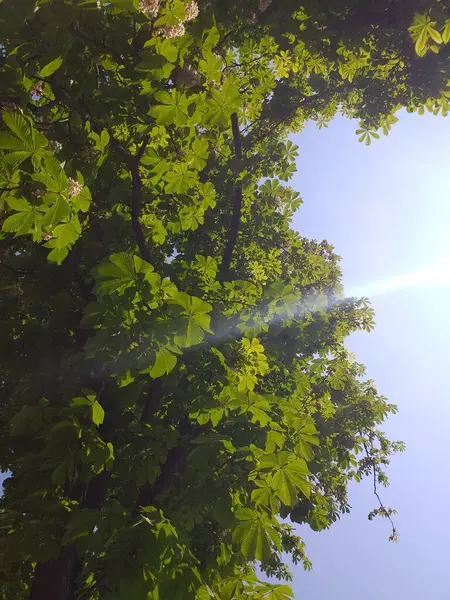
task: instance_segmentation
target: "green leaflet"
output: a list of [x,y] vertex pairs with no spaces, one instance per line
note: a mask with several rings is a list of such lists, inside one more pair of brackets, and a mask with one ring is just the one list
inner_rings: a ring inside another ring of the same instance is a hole
[[175,314],[179,314],[179,333],[175,336],[174,340],[177,345],[181,347],[187,347],[198,344],[203,340],[205,333],[212,333],[209,327],[211,318],[209,314],[212,310],[212,306],[198,298],[190,296],[183,292],[177,292],[170,301],[168,302],[178,308]]
[[17,212],[7,217],[2,226],[2,230],[9,233],[14,233],[18,236],[27,234],[33,226],[36,226],[40,219],[40,216],[35,207],[33,207],[27,200],[10,197],[7,201],[10,208],[16,210]]
[[51,75],[60,68],[63,63],[63,58],[64,57],[60,56],[51,61],[41,68],[39,75],[44,78],[49,76]]
[[176,365],[177,359],[175,355],[166,348],[162,348],[156,352],[156,359],[154,364],[150,371],[150,376],[155,379],[171,372]]
[[129,253],[124,252],[111,255],[108,262],[104,263],[98,267],[96,272],[97,284],[96,291],[99,296],[108,295],[116,292],[122,294],[127,288],[136,284],[141,273],[145,281],[152,281],[154,274],[153,266],[140,258]]
[[310,484],[307,479],[308,469],[305,461],[288,452],[283,451],[276,454],[267,454],[260,457],[257,468],[258,471],[268,474],[270,484],[275,493],[286,506],[293,506],[297,503],[297,498],[299,491],[309,499],[310,493]]
[[188,166],[182,162],[181,164],[175,165],[173,171],[166,174],[164,178],[167,183],[165,188],[167,193],[183,193],[188,191],[190,187],[194,186],[197,180],[196,172],[189,171]]
[[70,405],[73,407],[80,407],[84,408],[88,410],[91,421],[97,426],[101,425],[104,420],[105,412],[103,408],[96,398],[95,394],[89,391],[85,391],[85,396],[77,397],[72,400]]
[[227,124],[232,113],[238,109],[242,100],[238,86],[230,79],[226,79],[220,90],[214,89],[211,90],[211,98],[206,101],[207,114],[206,119],[213,126],[217,126]]
[[188,123],[189,115],[188,109],[194,100],[188,98],[185,94],[181,93],[174,89],[170,92],[157,92],[155,95],[155,99],[160,103],[149,110],[149,115],[155,118],[158,125],[167,125],[174,124],[179,127],[180,127]]
[[271,519],[264,513],[243,508],[237,511],[236,516],[239,522],[233,532],[233,541],[240,544],[241,550],[245,557],[249,559],[263,560],[269,556],[271,552],[272,546],[280,548],[280,541],[279,536],[274,527],[275,521]]

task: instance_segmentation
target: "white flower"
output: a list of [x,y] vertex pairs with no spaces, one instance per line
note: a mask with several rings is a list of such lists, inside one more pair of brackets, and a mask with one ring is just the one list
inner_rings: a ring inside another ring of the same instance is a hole
[[178,76],[177,81],[178,84],[183,85],[190,87],[198,85],[201,83],[201,76],[199,72],[191,65],[187,63],[185,63],[182,70]]
[[83,189],[83,185],[79,183],[79,182],[69,177],[68,182],[68,186],[69,196],[75,196],[79,194],[80,194]]
[[194,0],[193,0],[185,4],[185,19],[186,21],[190,21],[194,19],[198,16],[199,12],[199,9],[196,1]]
[[160,6],[160,1],[158,0],[140,0],[139,3],[139,10],[144,13],[147,14],[152,17],[156,17],[158,13]]
[[167,38],[171,38],[180,37],[185,34],[185,29],[184,24],[180,23],[172,26],[165,26],[161,28],[161,33]]
[[51,140],[49,143],[50,150],[56,153],[62,150],[62,145],[60,142]]

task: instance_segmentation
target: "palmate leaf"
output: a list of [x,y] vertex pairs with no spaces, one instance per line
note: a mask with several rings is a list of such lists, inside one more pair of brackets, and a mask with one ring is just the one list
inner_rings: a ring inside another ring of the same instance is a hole
[[17,212],[7,217],[3,223],[2,230],[9,233],[14,233],[18,236],[28,234],[34,225],[35,227],[41,216],[35,208],[27,200],[13,197],[9,197],[7,200],[9,207]]
[[308,471],[306,462],[302,459],[297,458],[295,454],[283,451],[276,454],[266,454],[260,457],[257,469],[259,471],[267,473],[270,478],[271,485],[277,495],[286,506],[292,506],[296,504],[298,492],[302,492],[308,499],[310,495],[310,484],[306,478]]
[[65,248],[75,243],[79,237],[81,232],[81,226],[78,218],[75,216],[70,219],[70,220],[55,227],[53,234],[56,241],[55,247],[59,249]]
[[184,162],[173,167],[173,171],[166,173],[163,179],[167,182],[165,190],[169,193],[182,193],[187,192],[190,188],[194,186],[197,180],[197,175],[195,171],[190,171]]
[[185,125],[189,117],[188,110],[194,99],[188,97],[184,94],[175,89],[173,89],[170,93],[165,91],[158,92],[155,94],[155,98],[159,103],[159,104],[150,108],[148,114],[155,118],[157,125],[167,125],[174,124],[179,127]]
[[260,586],[256,587],[257,597],[266,600],[290,600],[294,597],[294,593],[291,587],[285,584],[278,584],[262,583]]
[[313,422],[306,422],[301,428],[298,433],[298,440],[296,448],[296,452],[301,456],[307,461],[311,461],[314,456],[314,452],[311,446],[319,446],[319,439],[317,436],[318,433],[315,427]]
[[229,121],[231,114],[237,110],[242,105],[242,97],[240,93],[239,88],[231,79],[227,79],[220,90],[213,89],[211,92],[211,98],[206,102],[207,112],[206,118],[207,122],[214,126],[219,125],[226,125]]
[[271,555],[273,547],[280,549],[281,545],[279,534],[273,527],[276,521],[270,518],[264,513],[245,508],[241,508],[235,513],[239,523],[234,530],[232,536],[233,542],[240,543],[241,550],[244,556],[248,559],[264,560]]
[[96,292],[99,296],[111,294],[115,292],[122,294],[126,289],[135,284],[138,278],[138,274],[142,274],[144,280],[151,282],[155,275],[153,266],[140,258],[128,252],[111,254],[108,261],[97,267],[96,274],[97,283],[96,288]]
[[278,498],[275,494],[273,489],[269,482],[265,479],[258,479],[253,482],[257,486],[256,489],[252,490],[251,497],[252,502],[254,502],[256,506],[260,505],[265,506],[270,508],[275,515],[279,509],[280,502]]
[[172,305],[179,307],[178,312],[180,316],[177,320],[179,333],[175,337],[175,343],[180,347],[189,347],[200,343],[203,339],[206,332],[212,333],[209,327],[211,318],[209,314],[212,310],[212,306],[208,303],[196,297],[187,294],[183,292],[177,292],[169,302]]
[[17,111],[12,112],[4,111],[2,115],[4,122],[13,133],[16,138],[15,143],[9,133],[1,132],[0,139],[0,147],[13,150],[12,155],[2,157],[2,160],[5,164],[6,160],[20,163],[28,157],[32,157],[33,163],[36,167],[39,161],[35,161],[40,151],[48,144],[48,140],[43,134],[39,132]]
[[32,136],[31,132],[31,128],[29,124],[26,120],[20,113],[15,111],[13,112],[4,111],[2,115],[3,120],[8,127],[23,144],[28,150],[33,150]]
[[27,143],[15,136],[5,131],[0,131],[0,149],[5,150],[26,151],[30,149]]

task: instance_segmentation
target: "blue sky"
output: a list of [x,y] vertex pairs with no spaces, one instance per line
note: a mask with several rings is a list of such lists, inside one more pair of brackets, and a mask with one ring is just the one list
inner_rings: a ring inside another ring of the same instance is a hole
[[420,277],[415,285],[372,296],[377,325],[372,334],[358,333],[350,337],[347,345],[367,367],[367,374],[376,381],[379,391],[399,406],[400,413],[389,420],[384,428],[391,438],[405,440],[407,451],[394,459],[389,470],[391,486],[382,492],[385,504],[399,510],[396,523],[400,536],[399,544],[388,543],[389,527],[385,521],[367,521],[367,514],[376,504],[369,480],[351,489],[350,500],[354,510],[328,531],[317,534],[302,527],[297,530],[307,541],[309,555],[313,562],[313,571],[306,574],[301,568],[294,568],[296,600],[448,600],[450,596],[450,579],[448,575],[450,528],[448,513],[450,490],[450,462],[448,458],[450,419],[450,396],[448,378],[450,355],[450,118],[410,115],[405,112],[388,136],[366,147],[356,141],[356,123],[338,117],[325,130],[310,126],[292,138],[300,147],[297,173],[292,185],[301,193],[305,202],[295,216],[294,226],[303,236],[329,240],[342,258],[344,282],[347,289],[373,290],[375,284],[394,276],[410,274],[448,259],[447,265],[425,283],[419,283]]

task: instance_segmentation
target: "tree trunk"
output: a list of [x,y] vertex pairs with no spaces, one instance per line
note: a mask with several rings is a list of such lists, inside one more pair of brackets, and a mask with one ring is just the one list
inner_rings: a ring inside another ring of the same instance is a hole
[[79,560],[73,546],[67,546],[62,549],[58,558],[44,563],[39,563],[36,568],[31,589],[30,600],[72,600],[74,597],[74,591],[72,583],[79,569]]

